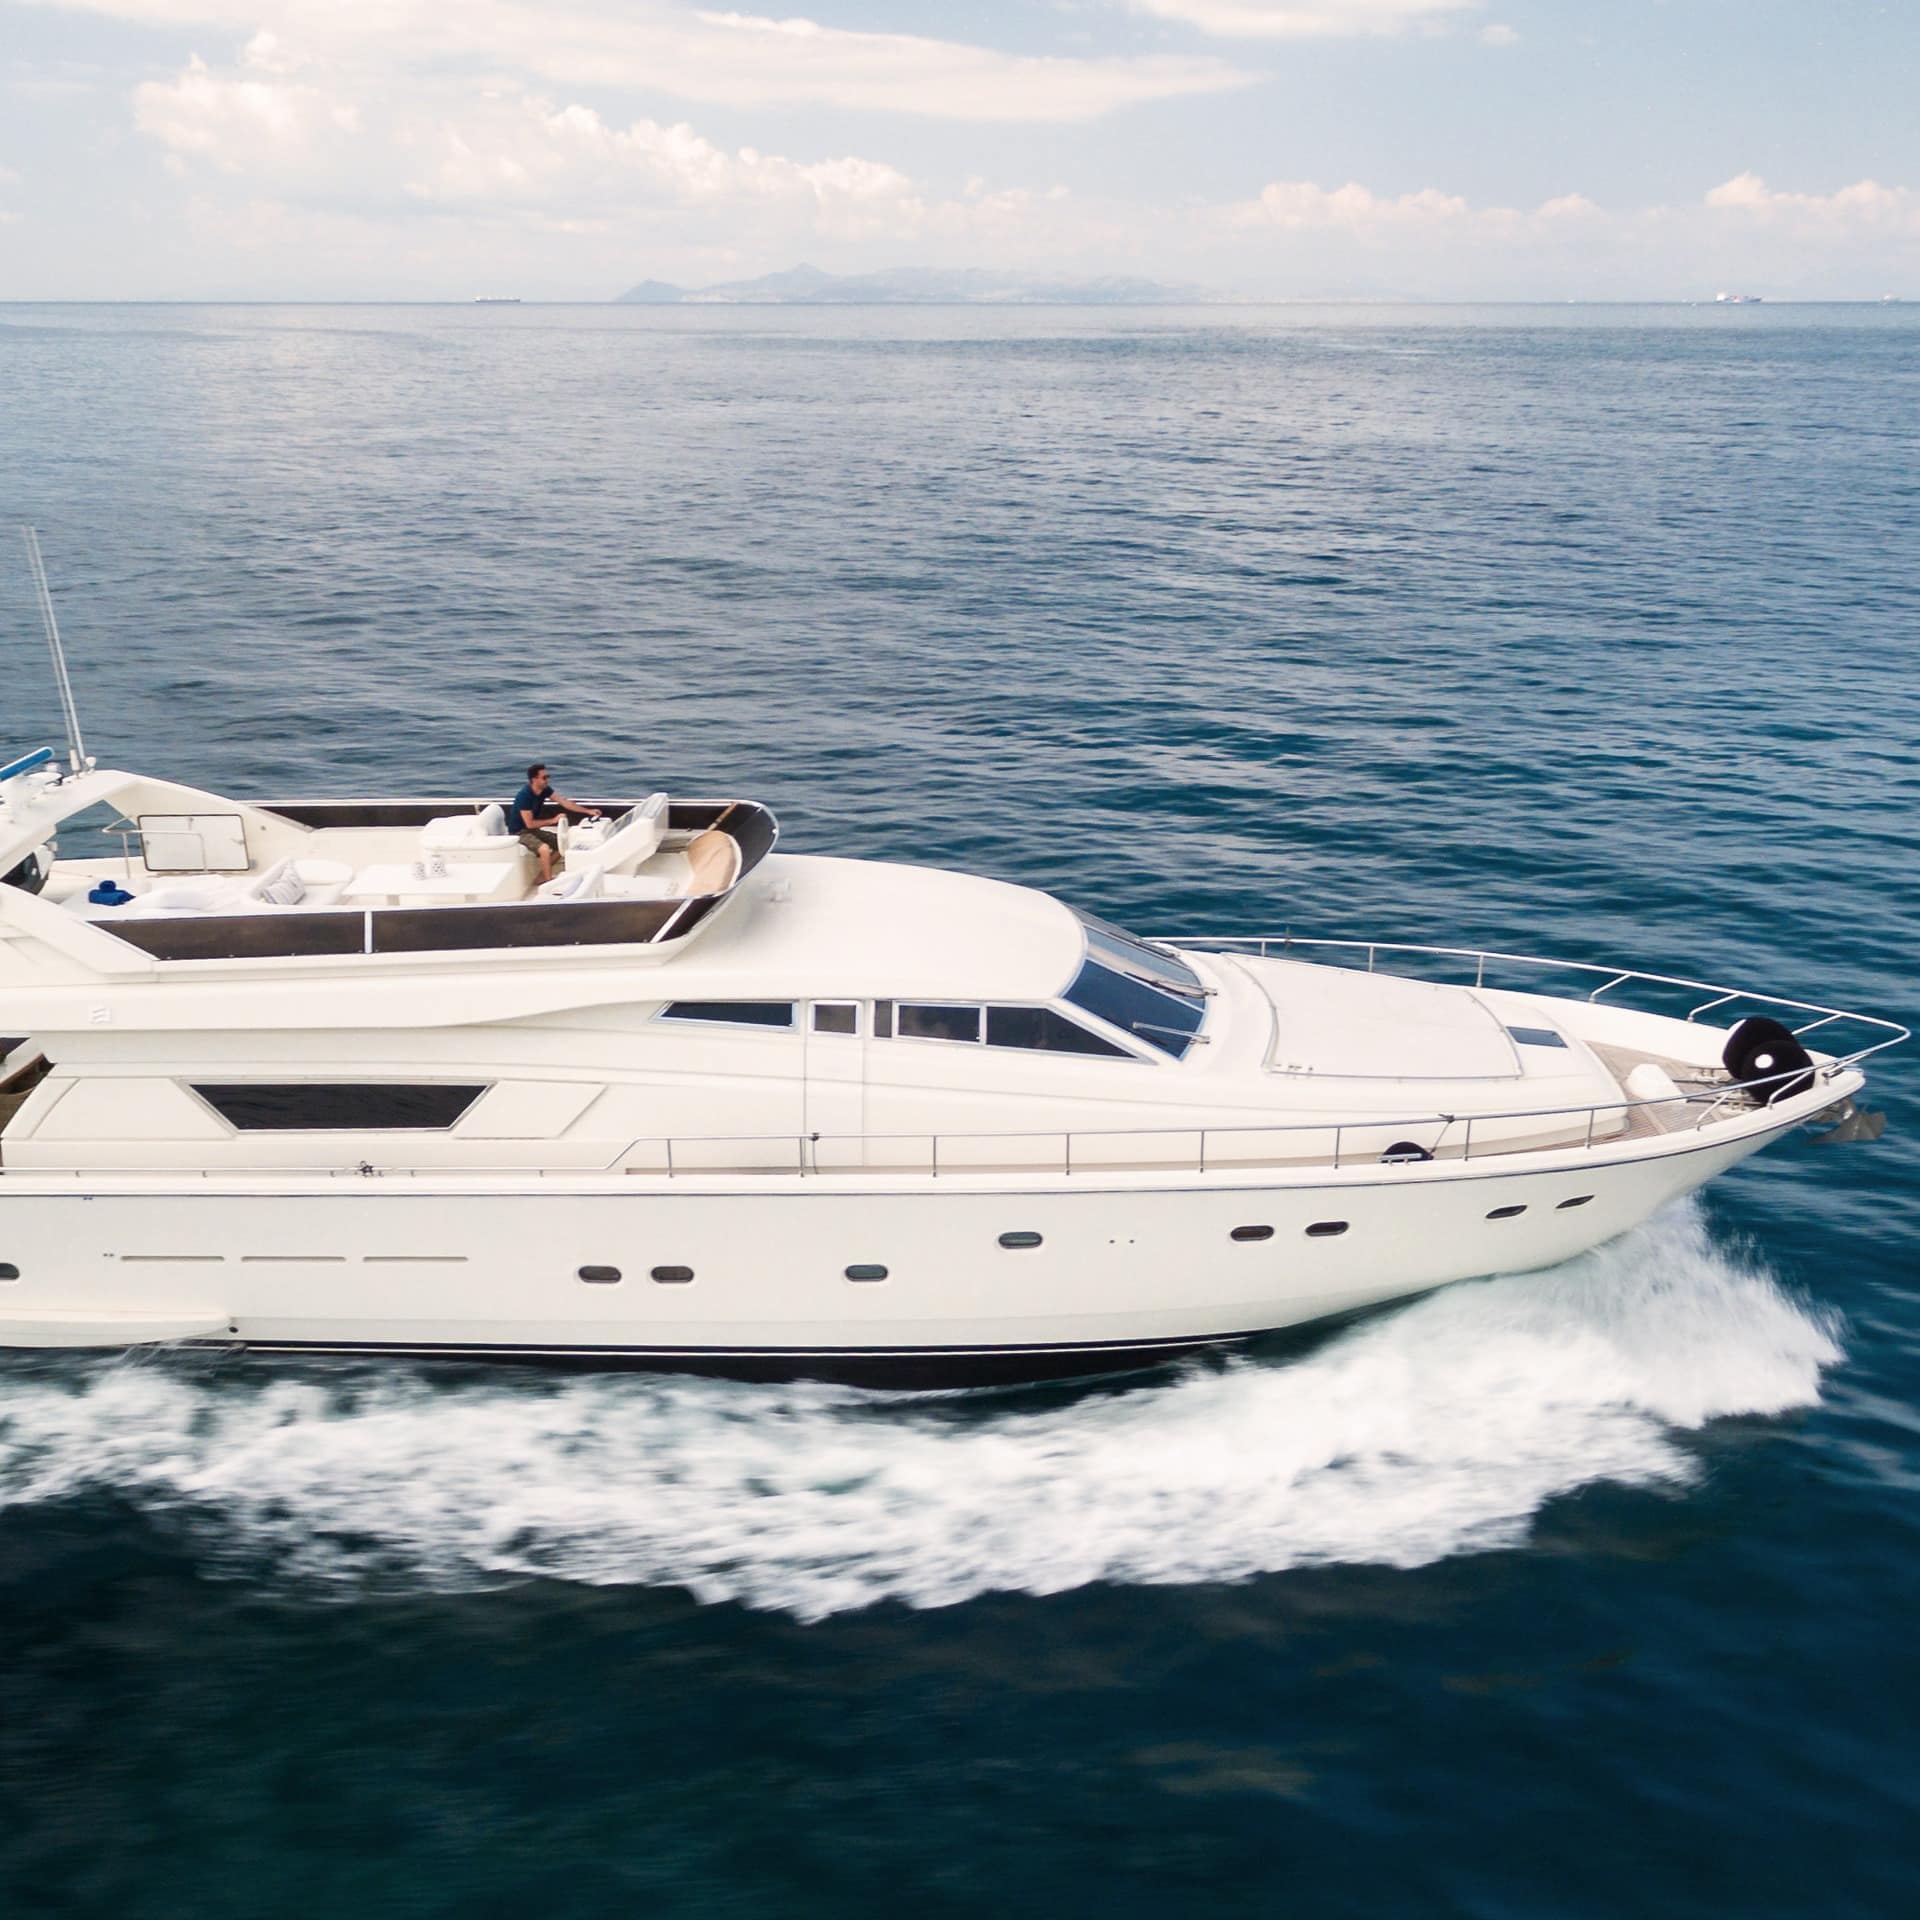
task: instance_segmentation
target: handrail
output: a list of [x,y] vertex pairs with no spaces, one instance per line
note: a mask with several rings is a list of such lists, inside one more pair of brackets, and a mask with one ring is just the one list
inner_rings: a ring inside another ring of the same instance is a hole
[[[888,1142],[927,1142],[929,1178],[949,1177],[955,1169],[950,1150],[957,1143],[1061,1142],[1061,1172],[1074,1174],[1076,1144],[1173,1136],[1194,1138],[1197,1149],[1186,1157],[1113,1163],[1118,1171],[1208,1170],[1208,1142],[1257,1134],[1331,1134],[1331,1167],[1340,1171],[1347,1134],[1399,1134],[1439,1126],[1429,1160],[1458,1157],[1461,1163],[1575,1146],[1571,1139],[1518,1148],[1499,1143],[1473,1152],[1474,1123],[1585,1118],[1587,1125],[1583,1151],[1592,1149],[1597,1118],[1657,1107],[1703,1106],[1690,1132],[1698,1133],[1733,1096],[1810,1075],[1828,1086],[1849,1064],[1835,1060],[1742,1081],[1717,1082],[1674,1094],[1546,1108],[1463,1114],[1367,1115],[1222,1126],[1172,1126],[1113,1129],[1057,1128],[963,1132],[921,1129],[856,1134],[788,1133],[637,1136],[599,1165],[565,1168],[534,1167],[515,1163],[390,1166],[299,1165],[263,1162],[237,1167],[0,1167],[0,1187],[11,1177],[91,1177],[106,1173],[222,1178],[241,1174],[364,1177],[506,1174],[545,1177],[659,1172],[670,1179],[723,1173],[788,1173],[784,1167],[688,1167],[687,1149],[702,1147],[738,1150],[775,1145],[792,1150],[793,1175],[828,1177],[851,1173],[917,1171],[900,1165],[821,1166],[819,1147],[836,1144],[861,1149]],[[1215,1158],[1214,1172],[1316,1163],[1277,1154],[1254,1159]],[[662,1152],[663,1166],[634,1168],[631,1161],[646,1148]],[[1462,1128],[1457,1156],[1445,1147],[1447,1131]],[[1370,1167],[1404,1164],[1377,1158],[1355,1163]],[[943,1142],[949,1154],[946,1176],[939,1163]],[[1021,1171],[1049,1171],[1037,1161]]]
[[1414,954],[1474,961],[1480,985],[1488,962],[1611,976],[1588,996],[1591,1001],[1630,981],[1700,992],[1719,997],[1694,1007],[1685,1017],[1689,1020],[1712,1007],[1740,999],[1821,1016],[1816,1026],[1847,1019],[1885,1032],[1888,1037],[1840,1058],[1836,1064],[1848,1066],[1911,1038],[1911,1029],[1890,1020],[1778,994],[1604,964],[1470,948],[1294,936],[1289,932],[1276,936],[1181,935],[1160,937],[1155,944],[1204,953],[1253,948],[1259,958],[1275,957],[1270,949],[1332,949],[1368,955],[1368,972],[1375,971],[1379,954]]

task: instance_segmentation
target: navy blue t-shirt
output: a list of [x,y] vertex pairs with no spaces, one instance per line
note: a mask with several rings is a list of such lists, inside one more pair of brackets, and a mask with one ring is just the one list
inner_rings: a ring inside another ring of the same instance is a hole
[[527,824],[522,812],[533,814],[536,821],[559,812],[550,795],[536,795],[529,783],[521,789],[512,803],[509,820],[509,831],[515,833],[527,830]]

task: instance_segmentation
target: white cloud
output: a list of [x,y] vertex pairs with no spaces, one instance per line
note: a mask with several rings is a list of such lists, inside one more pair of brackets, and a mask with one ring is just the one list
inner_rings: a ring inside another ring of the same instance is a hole
[[435,77],[511,73],[535,83],[572,89],[621,88],[734,107],[807,104],[962,121],[1082,122],[1142,102],[1218,92],[1252,79],[1210,56],[1041,56],[918,35],[832,28],[804,18],[777,19],[744,12],[702,11],[657,0],[403,0],[41,0],[45,4],[149,24],[222,30],[368,71]]
[[902,232],[916,225],[924,209],[911,179],[890,165],[849,155],[805,163],[745,147],[727,151],[685,125],[636,120],[624,129],[608,126],[592,108],[522,98],[487,116],[445,122],[415,142],[424,149],[423,163],[408,183],[410,193],[437,205],[497,212],[520,205],[567,211],[776,203],[820,216],[819,227],[844,235],[874,225]]
[[173,155],[198,157],[233,172],[279,167],[291,161],[307,162],[317,146],[333,136],[350,135],[358,125],[358,110],[311,85],[258,77],[253,69],[217,74],[196,56],[173,81],[143,83],[133,93],[136,128],[156,139]]
[[1481,28],[1478,36],[1482,43],[1492,47],[1505,48],[1518,44],[1521,37],[1516,29],[1506,23],[1492,23]]
[[1274,182],[1264,187],[1256,199],[1231,210],[1239,224],[1269,226],[1288,231],[1338,231],[1370,233],[1436,223],[1455,223],[1471,214],[1467,201],[1430,187],[1396,197],[1383,197],[1354,182],[1331,190],[1310,182]]
[[1446,24],[1458,14],[1479,9],[1484,0],[1126,0],[1132,10],[1184,23],[1216,37],[1246,39],[1300,39],[1389,35]]
[[1736,175],[1707,193],[1703,203],[1710,209],[1763,222],[1791,224],[1804,230],[1881,230],[1920,236],[1920,195],[1910,189],[1889,187],[1867,178],[1825,195],[1771,190],[1762,177],[1749,171]]

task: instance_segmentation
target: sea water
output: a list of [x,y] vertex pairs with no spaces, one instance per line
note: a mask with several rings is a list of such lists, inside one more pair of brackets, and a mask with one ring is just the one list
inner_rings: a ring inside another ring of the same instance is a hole
[[[1493,1276],[1345,1326],[1119,1382],[938,1396],[449,1368],[17,1356],[0,1361],[0,1912],[42,1915],[1116,1913],[1899,1914],[1915,1903],[1920,1314],[1913,1065],[1894,1055],[1874,1081],[1889,1135],[1874,1148],[1788,1143],[1596,1253],[1545,1274]],[[1145,932],[1278,932],[1487,945],[1743,982],[1903,1017],[1913,1010],[1920,700],[1920,322],[1902,309],[1290,309],[1182,312],[0,308],[0,510],[40,525],[93,753],[217,789],[281,795],[507,791],[535,756],[571,791],[751,794],[775,807],[789,848],[956,864],[1042,885]],[[0,569],[5,747],[59,735],[22,559]]]

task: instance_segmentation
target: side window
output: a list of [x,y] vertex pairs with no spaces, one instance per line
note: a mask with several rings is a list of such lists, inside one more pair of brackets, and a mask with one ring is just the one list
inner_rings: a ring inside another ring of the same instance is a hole
[[444,1130],[451,1128],[486,1088],[482,1085],[441,1083],[341,1082],[268,1083],[197,1083],[193,1090],[234,1127],[243,1131],[333,1131]]
[[982,1010],[979,1006],[899,1003],[896,1010],[896,1030],[899,1036],[970,1042],[981,1040]]
[[857,1035],[859,1028],[857,1004],[837,1002],[819,1002],[814,1004],[812,1012],[812,1024],[814,1032],[841,1035]]
[[790,1029],[794,1026],[794,1008],[791,1002],[747,1001],[681,1001],[667,1004],[659,1018],[671,1020]]
[[1122,1047],[1078,1025],[1053,1009],[1034,1007],[991,1007],[987,1009],[986,1039],[989,1046],[1130,1059],[1135,1057]]

